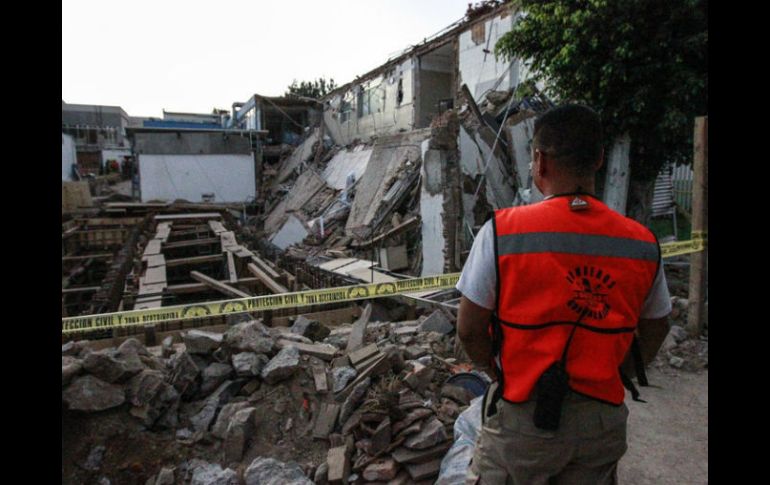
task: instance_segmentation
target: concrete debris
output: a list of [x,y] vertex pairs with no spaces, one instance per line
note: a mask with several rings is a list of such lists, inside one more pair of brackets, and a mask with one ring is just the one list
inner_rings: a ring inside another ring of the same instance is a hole
[[678,345],[683,342],[689,338],[687,331],[682,327],[678,325],[672,325],[669,330],[669,334],[673,336],[673,337]]
[[83,364],[85,371],[107,382],[113,383],[125,381],[142,370],[144,366],[136,353],[130,352],[125,354],[121,353],[115,349],[105,349],[100,351],[88,353],[83,360]]
[[223,334],[196,330],[191,330],[183,333],[182,338],[188,352],[192,354],[208,354],[219,348],[223,341]]
[[82,466],[85,469],[91,471],[97,471],[100,469],[103,458],[106,451],[106,447],[102,445],[98,445],[93,448],[86,459]]
[[299,364],[300,354],[298,349],[294,346],[289,346],[284,348],[264,366],[261,372],[262,379],[269,384],[274,384],[289,377],[299,369]]
[[291,332],[308,338],[314,342],[322,341],[330,334],[331,330],[326,326],[315,320],[311,320],[303,316],[299,316],[294,322],[291,328]]
[[228,329],[224,336],[224,344],[234,352],[252,352],[260,354],[270,354],[274,347],[274,343],[269,331],[260,321],[252,320],[252,321],[240,323]]
[[135,354],[139,356],[152,357],[152,355],[147,349],[140,341],[135,338],[128,338],[117,348],[117,352],[122,355],[126,355],[130,353]]
[[364,471],[363,474],[364,479],[370,481],[388,481],[395,478],[399,470],[399,464],[391,458],[386,459],[381,459],[374,462],[367,466]]
[[314,485],[305,475],[302,469],[297,463],[293,462],[285,463],[272,458],[262,457],[258,457],[251,462],[244,474],[245,485]]
[[436,418],[432,418],[427,421],[420,431],[420,432],[415,435],[411,436],[404,442],[404,446],[408,448],[420,450],[429,448],[449,439],[450,438],[443,423]]
[[215,423],[211,429],[211,433],[216,437],[224,440],[226,436],[227,430],[231,420],[235,413],[243,409],[248,408],[250,404],[247,402],[233,402],[226,404],[222,407]]
[[342,391],[347,385],[350,381],[356,377],[357,373],[355,369],[345,366],[347,367],[337,367],[332,369],[333,391],[335,393]]
[[162,354],[163,358],[168,358],[175,353],[173,345],[173,336],[169,336],[164,338],[162,342]]
[[62,387],[64,387],[71,382],[72,378],[80,374],[83,369],[83,365],[81,361],[75,357],[64,355],[62,357]]
[[232,367],[239,377],[246,377],[259,376],[262,370],[269,360],[267,356],[260,354],[256,354],[252,352],[243,352],[232,355]]
[[91,375],[84,375],[73,380],[73,381],[62,394],[62,399],[67,405],[70,410],[85,411],[89,412],[100,411],[118,406],[124,403],[126,399],[124,389],[120,386],[111,384]]
[[230,468],[222,469],[221,465],[206,463],[198,466],[194,469],[190,485],[238,485],[238,477],[236,472]]
[[174,485],[175,482],[174,477],[175,467],[164,467],[158,474],[155,480],[154,485]]
[[172,361],[171,365],[172,369],[169,377],[169,381],[174,388],[184,397],[190,397],[197,391],[197,378],[201,372],[188,352],[185,351],[172,357]]
[[341,409],[339,419],[339,423],[345,423],[363,398],[371,383],[371,378],[367,377],[361,382],[355,386],[350,394],[344,402]]
[[201,379],[200,393],[203,395],[208,395],[231,376],[233,372],[233,367],[227,364],[215,362],[206,367],[201,374],[202,380]]
[[219,386],[205,401],[200,411],[189,419],[196,431],[207,431],[215,417],[220,407],[225,404],[237,394],[244,382],[242,381],[226,381]]
[[450,322],[442,311],[436,310],[425,320],[418,327],[419,331],[424,332],[437,332],[443,334],[448,334],[454,330],[454,325]]
[[255,418],[256,408],[249,407],[236,411],[227,427],[224,443],[225,458],[227,462],[236,462],[240,461],[246,448],[248,441],[255,430]]
[[461,405],[469,405],[470,401],[475,397],[470,391],[462,387],[449,384],[446,385],[441,388],[441,396],[449,398],[453,400],[457,403]]
[[684,365],[685,361],[683,358],[675,356],[674,356],[670,358],[669,363],[672,367],[679,368],[680,368]]

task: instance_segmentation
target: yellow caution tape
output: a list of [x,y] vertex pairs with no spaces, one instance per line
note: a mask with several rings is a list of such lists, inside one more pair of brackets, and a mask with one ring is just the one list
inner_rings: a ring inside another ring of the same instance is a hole
[[147,324],[231,315],[252,312],[293,308],[320,304],[337,303],[402,294],[412,292],[453,288],[459,279],[460,273],[400,280],[392,282],[357,285],[306,291],[193,304],[74,317],[62,318],[62,334],[141,326]]
[[[62,335],[90,331],[143,326],[147,324],[231,315],[259,311],[274,310],[332,303],[340,303],[365,299],[397,295],[420,291],[454,288],[461,273],[452,273],[443,275],[399,280],[394,282],[367,284],[262,296],[140,310],[136,310],[66,318],[62,319]],[[701,251],[706,247],[706,233],[694,231],[692,240],[661,244],[662,257],[666,258]]]

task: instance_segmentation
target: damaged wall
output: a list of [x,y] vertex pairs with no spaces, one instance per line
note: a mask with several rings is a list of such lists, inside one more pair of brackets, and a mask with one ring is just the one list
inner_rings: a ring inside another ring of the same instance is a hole
[[534,184],[532,178],[529,168],[529,164],[531,160],[531,153],[530,142],[534,135],[534,122],[537,115],[533,112],[511,126],[507,126],[508,136],[512,146],[512,155],[516,172],[517,181],[519,189],[518,193],[523,203],[534,203],[543,200],[543,195]]
[[[466,83],[476,102],[481,102],[486,92],[490,90],[507,90],[516,87],[520,80],[519,61],[515,60],[511,62],[496,59],[493,52],[495,44],[503,35],[511,30],[517,16],[512,14],[506,9],[501,13],[486,21],[477,23],[459,35],[459,77],[458,86]],[[485,54],[485,49],[491,52]]]
[[[414,123],[414,76],[413,71],[415,62],[414,58],[409,58],[389,71],[359,85],[354,85],[348,90],[332,97],[324,108],[323,118],[327,132],[333,139],[336,144],[344,146],[351,144],[354,139],[368,141],[371,137],[396,133],[400,130],[411,130]],[[365,105],[374,112],[366,112]],[[369,96],[368,102],[364,101],[365,96]]]
[[359,145],[352,149],[343,149],[335,154],[333,158],[329,161],[322,175],[325,181],[332,187],[338,190],[342,190],[346,188],[347,179],[348,175],[353,174],[355,181],[359,180],[367,168],[373,149],[365,145]]
[[393,207],[415,179],[416,171],[421,158],[421,142],[429,136],[429,130],[416,130],[408,133],[379,138],[374,146],[368,165],[356,187],[356,192],[345,228],[345,234],[363,239],[370,236],[389,209]]
[[70,136],[62,133],[62,181],[70,181],[74,180],[72,172],[72,165],[76,164],[76,151],[74,139]]

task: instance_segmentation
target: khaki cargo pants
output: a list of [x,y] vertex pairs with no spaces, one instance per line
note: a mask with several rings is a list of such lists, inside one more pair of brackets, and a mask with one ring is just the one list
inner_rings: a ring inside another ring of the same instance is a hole
[[[617,484],[617,462],[627,450],[626,429],[628,410],[625,404],[617,407],[586,398],[570,392],[564,402],[560,426],[557,431],[546,431],[536,428],[533,422],[534,400],[521,404],[512,404],[499,399],[497,406],[497,413],[486,418],[482,427],[468,474],[467,484],[502,485],[544,485]],[[495,383],[489,389],[490,402]]]

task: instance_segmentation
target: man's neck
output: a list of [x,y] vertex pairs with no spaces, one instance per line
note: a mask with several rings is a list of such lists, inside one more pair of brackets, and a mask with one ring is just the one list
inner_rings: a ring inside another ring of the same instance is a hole
[[559,183],[546,186],[543,190],[543,194],[544,198],[549,198],[553,196],[562,194],[583,193],[594,195],[595,193],[595,183],[592,181],[585,181],[581,182],[569,181],[571,182]]

